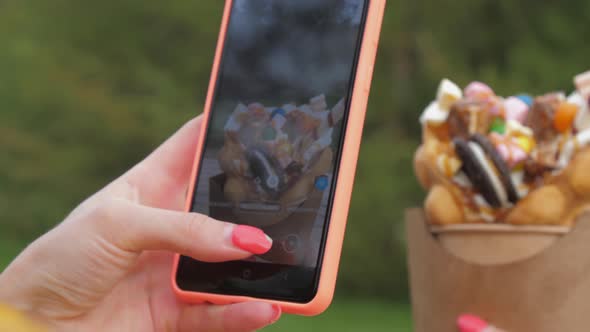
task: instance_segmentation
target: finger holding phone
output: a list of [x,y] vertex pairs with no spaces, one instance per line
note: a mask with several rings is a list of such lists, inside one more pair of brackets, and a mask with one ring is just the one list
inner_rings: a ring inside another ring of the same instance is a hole
[[184,197],[191,170],[191,159],[202,123],[201,117],[189,122],[149,157],[76,208],[62,223],[33,243],[0,275],[0,302],[33,316],[58,331],[253,331],[279,320],[282,308],[272,304],[253,302],[225,306],[184,304],[176,298],[169,284],[174,251],[202,260],[214,262],[242,259],[267,251],[273,243],[261,230],[218,221],[203,215],[182,212]]

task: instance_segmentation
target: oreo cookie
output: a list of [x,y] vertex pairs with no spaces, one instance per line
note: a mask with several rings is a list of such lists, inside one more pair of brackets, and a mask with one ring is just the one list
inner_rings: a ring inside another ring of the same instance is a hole
[[279,161],[265,149],[261,147],[253,147],[246,150],[246,158],[249,164],[251,173],[252,173],[254,180],[264,191],[273,196],[278,195],[285,185],[285,172],[281,169]]
[[487,137],[480,134],[476,134],[470,139],[480,145],[488,157],[490,158],[499,174],[501,180],[507,192],[509,202],[513,204],[517,203],[519,199],[519,196],[515,187],[512,180],[511,173],[510,169],[507,164],[504,160],[499,154],[496,149]]
[[493,146],[485,136],[481,135],[474,135],[468,140],[461,138],[456,138],[454,141],[456,153],[463,163],[462,169],[473,185],[484,198],[491,207],[498,208],[507,207],[518,202],[518,195],[512,181],[509,168],[498,154]]

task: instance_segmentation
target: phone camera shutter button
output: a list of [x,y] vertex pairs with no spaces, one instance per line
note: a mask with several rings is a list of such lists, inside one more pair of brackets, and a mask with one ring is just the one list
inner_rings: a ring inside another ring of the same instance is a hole
[[242,278],[246,280],[248,280],[252,279],[253,273],[251,269],[244,269],[242,272]]

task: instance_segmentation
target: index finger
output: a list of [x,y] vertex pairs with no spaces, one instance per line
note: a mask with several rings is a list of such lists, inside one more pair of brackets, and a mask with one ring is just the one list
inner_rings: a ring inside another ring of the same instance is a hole
[[197,145],[202,125],[202,116],[198,116],[187,123],[152,153],[120,178],[107,187],[107,191],[123,193],[128,197],[131,190],[136,195],[135,200],[144,205],[157,208],[176,210],[182,210],[186,191],[191,175]]

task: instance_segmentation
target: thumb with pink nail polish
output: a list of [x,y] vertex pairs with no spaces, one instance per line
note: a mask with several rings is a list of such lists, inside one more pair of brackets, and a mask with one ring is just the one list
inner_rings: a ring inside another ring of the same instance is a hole
[[489,323],[477,316],[468,314],[464,314],[459,317],[457,321],[457,325],[459,329],[459,332],[507,332],[507,331],[500,329],[489,324]]

